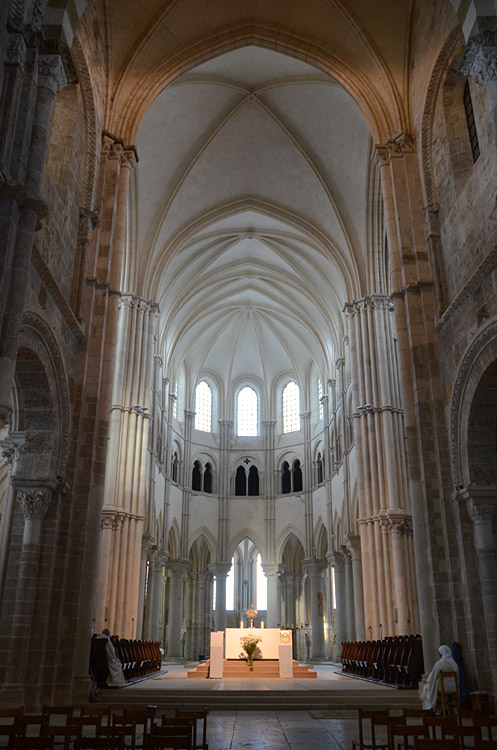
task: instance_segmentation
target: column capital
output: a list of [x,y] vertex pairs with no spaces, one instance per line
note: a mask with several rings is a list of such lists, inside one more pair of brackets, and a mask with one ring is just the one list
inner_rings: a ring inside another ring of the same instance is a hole
[[47,88],[54,96],[66,86],[68,82],[61,56],[58,54],[40,54],[38,60],[38,87]]
[[342,553],[338,551],[332,551],[327,553],[326,554],[326,561],[334,567],[341,568],[344,564],[344,557]]
[[356,560],[360,559],[361,555],[361,543],[359,535],[349,535],[345,540],[345,544],[349,551],[350,556],[352,560]]
[[395,533],[412,533],[412,516],[403,509],[399,508],[388,508],[380,510],[379,519],[380,517],[380,523],[387,523],[389,528]]
[[192,421],[193,421],[196,412],[191,410],[185,409],[184,411],[185,415],[185,419]]
[[49,506],[52,494],[52,489],[48,487],[34,488],[28,488],[18,489],[16,497],[25,520],[42,520],[45,516]]
[[10,431],[4,440],[0,441],[0,447],[1,455],[6,461],[10,470],[14,472],[22,452],[23,452],[26,438],[26,432],[15,431]]
[[262,567],[263,571],[267,578],[277,578],[284,573],[285,566],[279,563],[271,563],[262,563]]
[[168,560],[164,564],[166,568],[170,573],[172,577],[178,577],[183,575],[185,571],[189,569],[191,565],[191,560],[184,558],[176,558],[178,559]]
[[220,562],[210,563],[208,566],[209,571],[215,575],[216,577],[220,577],[227,576],[231,568],[231,563],[224,561],[218,561]]
[[471,77],[480,85],[485,86],[497,79],[497,30],[485,30],[469,39],[466,50],[463,57],[463,61],[460,66],[458,72],[462,75]]
[[328,566],[327,560],[314,558],[303,559],[303,565],[310,577],[321,577],[323,572]]
[[25,62],[26,54],[26,42],[22,33],[11,33],[8,39],[6,49],[6,64],[23,66]]

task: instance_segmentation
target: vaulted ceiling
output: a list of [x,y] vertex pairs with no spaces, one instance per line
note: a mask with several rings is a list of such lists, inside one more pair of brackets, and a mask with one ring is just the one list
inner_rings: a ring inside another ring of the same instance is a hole
[[178,78],[158,96],[143,121],[136,146],[141,159],[137,167],[135,229],[140,286],[158,302],[162,311],[161,326],[166,360],[177,366],[185,360],[193,376],[208,369],[228,384],[245,375],[269,387],[279,373],[293,372],[303,385],[311,362],[324,374],[329,371],[343,332],[339,315],[345,301],[357,295],[364,283],[367,262],[367,204],[371,150],[370,131],[356,103],[343,87],[312,66],[279,53],[252,45],[217,57]]

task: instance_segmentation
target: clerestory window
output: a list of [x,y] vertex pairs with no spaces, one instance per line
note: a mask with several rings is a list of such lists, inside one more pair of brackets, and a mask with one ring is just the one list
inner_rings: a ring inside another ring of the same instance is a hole
[[300,394],[298,384],[294,381],[290,381],[285,387],[283,391],[283,432],[286,433],[292,432],[300,430]]
[[195,429],[200,431],[211,432],[212,418],[212,391],[210,387],[205,381],[202,381],[197,384],[195,392]]
[[253,388],[246,386],[239,391],[237,398],[237,435],[242,437],[249,436],[258,436],[258,399],[257,394]]

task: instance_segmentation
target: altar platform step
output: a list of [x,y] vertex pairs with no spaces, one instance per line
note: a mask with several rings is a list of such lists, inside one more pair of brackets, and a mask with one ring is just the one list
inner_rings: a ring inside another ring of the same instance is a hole
[[[252,670],[247,664],[246,660],[225,660],[223,663],[223,679],[279,679],[279,664],[278,660],[266,660],[254,660]],[[317,673],[309,666],[300,664],[296,661],[293,662],[294,679],[300,679],[317,678]],[[207,660],[192,668],[188,673],[188,678],[193,679],[206,679],[209,675],[209,661]],[[186,668],[191,668],[187,664]]]
[[156,690],[144,690],[129,692],[127,687],[124,691],[112,691],[113,696],[102,696],[103,702],[109,701],[115,710],[118,706],[139,708],[148,705],[156,705],[162,709],[180,708],[186,710],[200,710],[206,708],[212,711],[335,711],[356,710],[360,707],[370,710],[420,708],[418,694],[408,695],[394,691],[376,692],[347,690],[340,694],[336,689],[322,690],[254,689],[233,690],[197,689],[160,692]]

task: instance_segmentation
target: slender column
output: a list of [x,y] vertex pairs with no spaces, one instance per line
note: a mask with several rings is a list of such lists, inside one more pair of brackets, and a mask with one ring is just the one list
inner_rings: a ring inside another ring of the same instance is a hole
[[494,531],[494,525],[497,514],[497,487],[481,487],[471,486],[462,491],[461,495],[467,501],[468,513],[474,525],[474,541],[478,559],[479,574],[485,620],[485,630],[488,646],[487,652],[489,656],[494,690],[497,690],[497,541]]
[[354,583],[353,589],[354,599],[355,625],[355,632],[356,640],[366,640],[364,613],[364,598],[362,574],[361,551],[360,536],[349,536],[346,541],[351,560],[353,581]]
[[168,629],[168,639],[166,661],[182,661],[181,643],[183,612],[183,582],[184,574],[190,566],[190,560],[182,559],[168,560],[165,565],[169,573],[169,606]]
[[267,579],[267,627],[274,628],[281,624],[281,612],[279,590],[279,580],[284,568],[281,564],[269,563],[263,563],[262,567]]
[[312,659],[322,659],[326,658],[324,631],[324,606],[325,600],[323,588],[323,572],[327,566],[327,561],[318,559],[308,559],[304,561],[304,566],[309,576],[310,584],[311,619],[312,635],[312,648],[311,655]]
[[219,478],[218,525],[218,560],[225,560],[228,554],[228,536],[229,514],[229,500],[231,483],[229,474],[230,456],[230,449],[233,426],[233,422],[226,420],[219,420],[220,430],[220,455]]
[[345,565],[344,556],[338,552],[328,553],[327,558],[333,566],[335,573],[335,592],[336,602],[335,623],[337,647],[337,659],[341,653],[340,644],[347,640],[347,634],[348,630],[347,621],[347,599],[345,573]]
[[306,558],[311,559],[315,552],[314,548],[313,527],[313,503],[311,487],[312,482],[311,479],[311,446],[310,411],[300,415],[303,426],[304,440],[304,466],[303,477],[305,528],[305,552]]
[[351,557],[348,549],[345,545],[341,545],[340,550],[344,558],[345,578],[347,617],[347,640],[352,641],[356,640],[355,619],[354,594],[354,587],[352,563]]
[[226,628],[226,578],[231,566],[231,564],[227,562],[218,562],[209,564],[209,569],[216,577],[216,600],[215,623],[215,627],[217,631],[224,631]]
[[393,575],[396,594],[397,612],[397,634],[407,634],[408,630],[408,599],[407,588],[408,580],[404,563],[403,532],[405,526],[410,524],[411,519],[404,514],[389,513],[389,519],[391,530],[392,556],[393,564]]
[[303,573],[295,574],[295,614],[296,618],[295,627],[299,628],[305,624],[304,601],[304,587],[305,577]]
[[275,508],[275,479],[274,472],[275,462],[274,455],[275,451],[274,442],[274,434],[275,420],[269,420],[262,423],[264,443],[264,456],[265,476],[264,489],[266,513],[265,531],[266,533],[266,553],[269,559],[275,562],[275,527],[276,523]]
[[20,456],[25,442],[26,436],[26,432],[10,432],[7,437],[0,444],[1,455],[7,461],[7,477],[5,494],[0,529],[0,614],[2,604],[8,565],[12,527],[15,507],[15,490],[13,484],[20,465]]
[[24,519],[24,529],[21,554],[18,571],[18,579],[12,624],[8,661],[5,678],[4,690],[14,689],[14,685],[21,686],[24,680],[27,665],[26,661],[29,650],[30,631],[32,623],[33,606],[39,560],[42,523],[51,501],[53,488],[48,486],[31,487],[24,482],[16,491],[16,498]]
[[142,543],[140,565],[139,590],[137,620],[137,636],[143,638],[145,629],[144,618],[146,573],[147,569],[147,565],[148,551],[151,541],[145,534],[142,539]]

